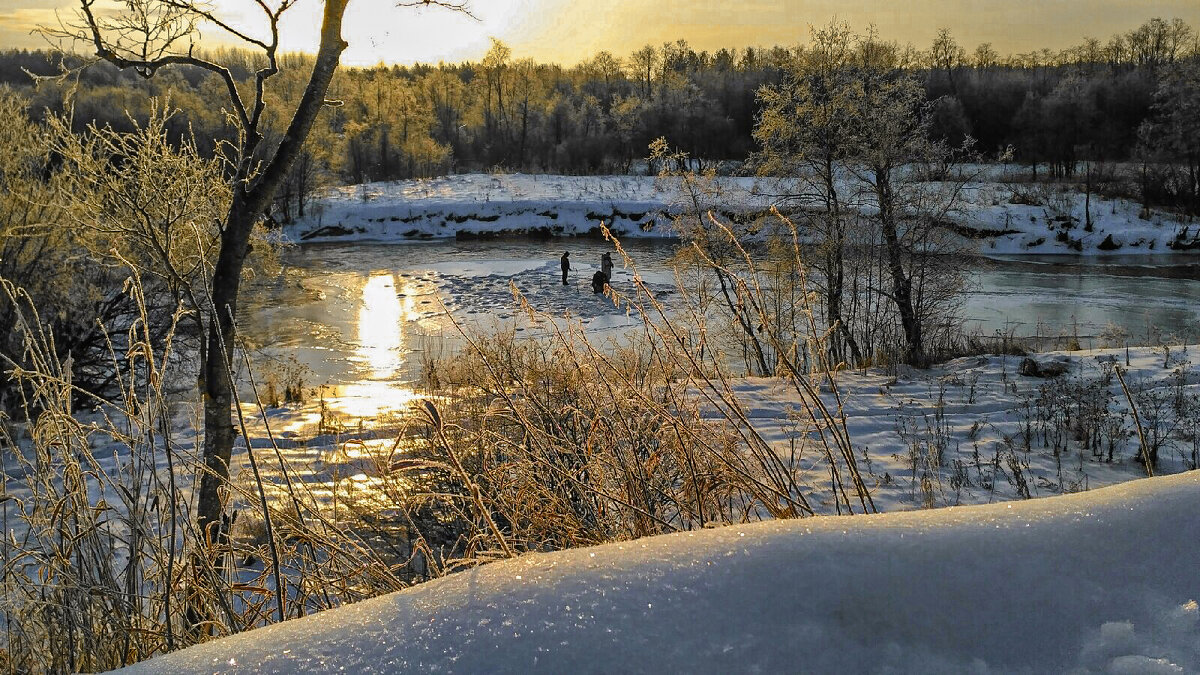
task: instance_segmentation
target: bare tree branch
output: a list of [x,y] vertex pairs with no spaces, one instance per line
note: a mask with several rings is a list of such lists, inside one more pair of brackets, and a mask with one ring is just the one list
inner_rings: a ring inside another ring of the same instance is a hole
[[[212,11],[203,9],[197,6],[195,2],[179,0],[160,0],[164,5],[196,16],[214,25],[240,40],[265,50],[272,49],[267,43],[252,37],[238,30],[216,16]],[[259,2],[259,6],[263,6],[269,16],[277,19],[263,3]]]
[[[186,55],[165,53],[181,36],[171,35],[162,45],[154,46],[155,29],[143,26],[143,43],[139,57],[124,56],[119,52],[129,50],[104,38],[102,25],[93,11],[94,0],[80,0],[81,11],[97,57],[122,69],[133,68],[140,76],[149,79],[161,68],[172,65],[187,65],[207,70],[220,76],[225,83],[231,103],[243,128],[248,131],[252,128],[251,121],[230,69],[213,62],[194,56],[190,47]],[[142,11],[137,14],[143,19],[148,16],[148,12]],[[122,38],[129,34],[118,29]],[[190,25],[189,31],[194,30],[194,25]],[[75,38],[82,38],[78,35],[70,34]]]
[[397,3],[397,7],[411,7],[434,6],[460,12],[473,19],[479,20],[469,9],[469,3],[465,0],[458,2],[443,0],[404,0]]

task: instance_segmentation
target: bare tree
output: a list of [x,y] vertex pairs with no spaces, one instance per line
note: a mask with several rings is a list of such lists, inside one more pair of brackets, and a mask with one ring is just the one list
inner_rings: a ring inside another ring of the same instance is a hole
[[973,65],[976,69],[981,71],[995,66],[999,61],[1000,57],[998,53],[990,42],[986,42],[977,46],[972,58]]
[[[947,314],[957,273],[950,264],[953,239],[946,234],[947,214],[957,203],[963,180],[950,180],[943,169],[936,180],[926,180],[920,167],[946,166],[952,155],[944,145],[930,141],[929,107],[920,83],[903,68],[903,57],[895,45],[879,41],[873,34],[856,37],[846,25],[835,23],[814,33],[812,47],[798,57],[779,86],[762,88],[759,97],[764,106],[754,136],[763,146],[757,158],[760,174],[788,176],[795,182],[783,185],[782,203],[802,210],[815,246],[813,266],[821,271],[830,357],[835,363],[847,359],[858,363],[873,352],[872,327],[857,336],[852,326],[860,295],[885,297],[892,302],[904,340],[904,362],[922,366],[928,359],[925,331]],[[865,247],[878,249],[884,286],[862,276],[857,265],[847,265]],[[876,226],[869,233],[860,227],[868,219]]]
[[835,364],[848,359],[852,363],[861,362],[863,356],[843,316],[848,217],[843,167],[850,155],[858,111],[849,107],[854,101],[845,93],[855,86],[855,76],[850,67],[853,56],[853,36],[847,24],[832,23],[828,27],[813,31],[813,45],[799,59],[778,87],[765,86],[758,94],[764,107],[754,134],[763,149],[757,156],[759,174],[797,177],[795,189],[780,197],[784,204],[803,208],[814,234],[819,253],[814,265],[824,276],[823,291],[831,359]]
[[509,120],[505,105],[505,97],[506,83],[512,78],[508,75],[511,56],[511,49],[500,40],[492,38],[492,46],[481,64],[484,72],[484,119],[488,142],[494,145],[499,144],[507,154],[509,139]]
[[941,28],[935,38],[930,50],[930,61],[932,67],[945,73],[951,91],[957,94],[958,90],[954,75],[956,69],[966,58],[965,50],[960,46],[947,28]]
[[647,45],[632,54],[629,60],[629,66],[634,75],[638,79],[643,100],[648,100],[652,93],[652,75],[659,62],[658,51],[651,45]]
[[927,139],[927,129],[920,113],[924,100],[923,90],[912,77],[898,72],[887,58],[876,58],[868,55],[863,58],[861,72],[861,96],[855,105],[860,115],[850,168],[867,185],[874,198],[886,264],[891,283],[888,294],[896,307],[905,339],[904,361],[911,365],[924,365],[927,360],[923,327],[917,308],[912,275],[906,264],[910,248],[905,243],[905,222],[913,219],[913,195],[904,188],[910,163],[925,160],[934,149]]
[[[96,11],[97,0],[79,0],[78,21],[44,31],[47,35],[84,41],[94,47],[96,58],[149,79],[165,68],[180,66],[204,69],[221,80],[228,96],[226,112],[238,128],[237,141],[223,151],[229,166],[230,189],[208,286],[207,333],[201,352],[199,384],[204,401],[204,470],[200,478],[196,522],[211,543],[219,543],[226,537],[225,496],[235,432],[232,422],[234,329],[241,279],[254,227],[262,219],[300,154],[322,106],[346,43],[342,36],[342,24],[349,0],[324,0],[319,45],[304,92],[293,111],[285,132],[274,147],[264,147],[267,81],[279,73],[280,21],[297,0],[247,0],[247,4],[260,10],[260,30],[252,33],[225,20],[204,0],[126,0],[116,12]],[[197,55],[195,43],[200,28],[212,28],[261,55],[260,66],[247,84],[239,83],[230,67]],[[436,5],[465,11],[461,4],[434,0],[400,1],[399,6]]]
[[[1190,214],[1200,214],[1200,60],[1178,65],[1164,76],[1154,95],[1153,116],[1144,122],[1139,130],[1144,152],[1151,157],[1166,159],[1169,167],[1181,174],[1174,182],[1178,187],[1178,199],[1184,203]],[[1162,187],[1152,188],[1148,178],[1143,178],[1143,199],[1148,202],[1151,192],[1162,192]]]

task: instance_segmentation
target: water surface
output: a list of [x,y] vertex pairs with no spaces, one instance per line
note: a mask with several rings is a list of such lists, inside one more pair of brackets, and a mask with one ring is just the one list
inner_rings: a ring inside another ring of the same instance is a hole
[[[449,355],[460,346],[455,321],[476,327],[513,326],[530,336],[550,328],[524,316],[514,301],[513,286],[535,307],[551,316],[572,315],[593,331],[622,330],[638,321],[590,290],[588,282],[610,244],[600,240],[578,238],[549,240],[513,239],[411,243],[365,243],[309,244],[285,252],[286,274],[281,281],[253,293],[242,319],[244,331],[272,354],[288,354],[311,371],[309,385],[330,384],[329,393],[364,415],[404,406],[413,394],[407,383],[416,378],[425,359]],[[1035,256],[979,259],[972,264],[963,309],[967,329],[987,336],[999,332],[1023,338],[1077,336],[1084,347],[1101,346],[1102,336],[1120,326],[1134,342],[1195,341],[1200,325],[1200,259],[1184,256],[1125,256],[1106,258]],[[669,293],[675,279],[670,265],[677,243],[633,240],[626,245],[640,273],[654,288]],[[561,286],[558,257],[567,249],[572,253],[571,286]],[[613,285],[628,287],[631,269],[623,269],[619,257]]]

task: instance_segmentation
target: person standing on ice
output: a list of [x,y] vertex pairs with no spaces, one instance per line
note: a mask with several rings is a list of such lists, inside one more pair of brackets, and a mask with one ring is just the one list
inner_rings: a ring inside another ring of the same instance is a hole
[[612,276],[613,262],[610,253],[607,252],[602,255],[601,264],[601,271],[603,272],[606,282],[611,282]]
[[570,269],[569,251],[561,255],[560,264],[562,275],[562,283],[564,286],[568,285],[568,273]]

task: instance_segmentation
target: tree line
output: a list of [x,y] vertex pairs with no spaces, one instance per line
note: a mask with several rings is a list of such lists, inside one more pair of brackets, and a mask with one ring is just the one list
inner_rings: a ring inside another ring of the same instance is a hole
[[[760,90],[782,83],[791,69],[809,57],[814,46],[696,50],[683,40],[647,46],[623,57],[604,51],[570,68],[516,57],[498,39],[480,62],[339,69],[328,92],[338,105],[324,109],[301,156],[281,188],[277,216],[286,220],[302,215],[311,191],[319,186],[495,169],[576,174],[641,171],[649,143],[662,136],[701,165],[724,163],[730,172],[759,147],[753,135],[763,110]],[[1146,202],[1195,206],[1196,136],[1188,105],[1194,106],[1200,40],[1187,22],[1154,18],[1105,42],[1089,37],[1074,47],[1002,56],[988,43],[969,51],[944,29],[927,49],[888,43],[896,53],[897,67],[916,76],[932,109],[929,136],[956,146],[969,137],[984,158],[1011,158],[1029,167],[1031,178],[1074,179],[1083,163],[1140,162],[1148,167],[1136,187]],[[182,112],[170,121],[175,136],[191,135],[202,154],[236,141],[237,127],[213,101],[224,93],[224,84],[211,72],[187,66],[147,79],[102,61],[63,80],[44,80],[32,95],[31,113],[62,112],[68,87],[77,131],[90,123],[128,131],[134,122],[124,111],[149,110],[148,99],[168,97]],[[0,51],[0,84],[29,87],[31,74],[47,77],[82,64],[81,57],[40,51]],[[270,113],[299,99],[310,56],[279,54],[281,64],[264,124],[265,134],[279,134],[284,122]],[[247,50],[221,49],[211,59],[226,64],[239,86],[250,87],[263,55]],[[1183,174],[1156,176],[1150,165],[1183,164]]]

